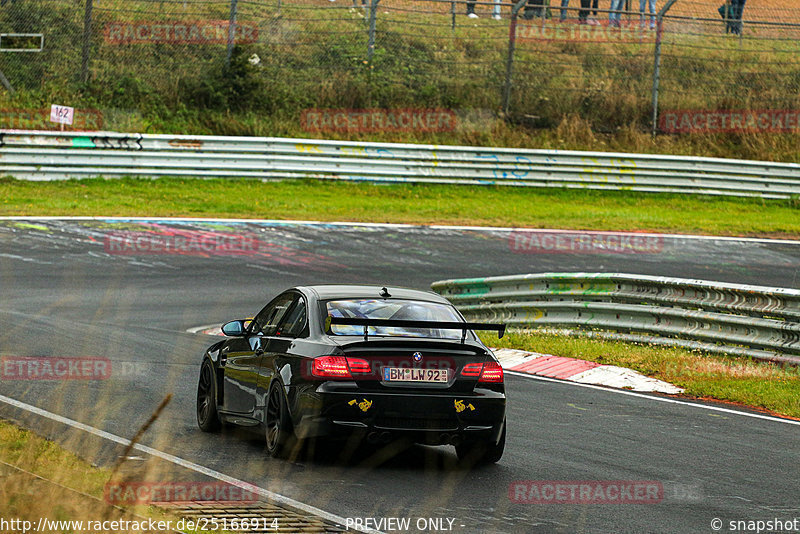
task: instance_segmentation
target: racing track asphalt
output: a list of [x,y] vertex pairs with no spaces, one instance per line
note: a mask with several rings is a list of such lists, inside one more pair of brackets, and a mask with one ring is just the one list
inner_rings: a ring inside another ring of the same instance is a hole
[[[457,466],[451,449],[416,446],[390,457],[380,450],[360,448],[346,465],[326,457],[288,462],[266,458],[259,437],[236,432],[208,435],[198,431],[193,415],[199,357],[214,337],[185,333],[186,328],[251,315],[280,290],[298,284],[328,282],[389,284],[426,289],[433,280],[546,271],[609,271],[796,287],[800,270],[800,243],[676,238],[663,238],[648,254],[584,253],[515,253],[507,231],[332,225],[135,222],[133,221],[0,221],[0,356],[102,356],[112,360],[112,374],[107,380],[81,381],[2,380],[0,393],[122,436],[131,436],[168,391],[175,397],[142,443],[344,517],[412,517],[455,517],[454,532],[711,532],[710,520],[800,518],[798,426],[556,382],[507,376],[509,433],[505,456],[498,465],[472,470]],[[509,484],[521,480],[659,480],[666,490],[661,504],[516,504],[509,501]],[[121,254],[104,246],[110,237],[144,230],[193,236],[204,231],[258,239],[258,252],[244,255]],[[90,446],[87,436],[74,435],[27,413],[0,403],[0,414],[56,439],[96,463],[107,464],[120,452],[112,447]]]

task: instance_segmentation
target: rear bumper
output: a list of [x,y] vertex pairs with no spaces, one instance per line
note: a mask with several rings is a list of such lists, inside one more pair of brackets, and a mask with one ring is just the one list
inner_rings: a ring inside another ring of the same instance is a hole
[[324,383],[316,388],[297,393],[296,399],[299,417],[294,420],[295,431],[299,438],[307,438],[324,436],[343,437],[359,432],[376,441],[386,441],[393,438],[404,437],[420,442],[435,444],[455,444],[471,440],[499,440],[505,415],[506,398],[504,393],[480,388],[468,395],[441,393],[429,394],[394,392],[361,392],[350,390],[343,384]]

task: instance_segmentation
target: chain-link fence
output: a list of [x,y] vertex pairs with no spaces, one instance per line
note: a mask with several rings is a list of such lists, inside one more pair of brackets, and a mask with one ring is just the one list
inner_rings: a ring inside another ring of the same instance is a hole
[[[538,127],[553,127],[569,116],[579,116],[600,132],[631,126],[673,132],[707,129],[723,131],[752,128],[754,118],[741,112],[770,112],[771,130],[786,131],[800,126],[779,114],[798,109],[800,8],[780,7],[777,0],[753,0],[742,10],[739,0],[644,0],[603,0],[594,6],[586,0],[329,0],[3,0],[0,4],[0,80],[6,88],[5,110],[44,108],[55,102],[85,109],[74,128],[168,128],[159,119],[200,109],[226,114],[230,120],[216,123],[218,133],[237,133],[238,112],[267,116],[307,127],[345,131],[391,125],[397,117],[373,115],[383,110],[445,110],[464,121],[496,116]],[[2,126],[46,127],[41,121],[29,124],[7,111]],[[433,129],[453,124],[427,117],[412,119]],[[345,110],[340,118],[324,110]],[[119,117],[138,117],[127,125]]]
[[741,12],[736,1],[720,2],[710,13],[707,3],[700,0],[679,0],[664,18],[663,43],[661,49],[661,71],[658,85],[658,130],[669,132],[705,131],[710,132],[742,131],[749,132],[798,132],[800,107],[800,4],[789,8],[789,3],[765,0],[750,0]]

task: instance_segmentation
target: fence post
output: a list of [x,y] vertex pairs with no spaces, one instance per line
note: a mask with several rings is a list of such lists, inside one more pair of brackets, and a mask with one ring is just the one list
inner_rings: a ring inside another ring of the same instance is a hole
[[505,78],[502,97],[502,104],[503,114],[508,115],[511,95],[512,77],[514,55],[516,44],[516,33],[518,14],[528,0],[518,0],[512,8],[509,29],[509,42],[506,66]]
[[16,93],[16,92],[14,88],[1,69],[0,72],[0,82],[13,97]]
[[654,137],[657,133],[658,123],[658,105],[660,81],[660,72],[663,25],[663,17],[677,0],[669,0],[657,14],[657,28],[654,58],[654,67],[652,93],[652,134]]
[[369,27],[369,34],[368,41],[367,60],[369,65],[371,66],[374,54],[375,45],[376,23],[377,6],[380,0],[370,0]]
[[451,1],[451,29],[454,33],[456,26],[456,3],[455,1]]
[[89,72],[90,54],[92,27],[92,22],[93,0],[85,0],[84,25],[84,29],[82,47],[81,74],[81,80],[83,83],[87,83],[89,79]]
[[730,31],[731,26],[730,23],[731,0],[725,0],[724,7],[724,14],[723,18],[725,25],[725,32],[727,35]]
[[225,67],[229,69],[235,40],[236,21],[237,15],[237,8],[238,0],[231,0],[227,45]]

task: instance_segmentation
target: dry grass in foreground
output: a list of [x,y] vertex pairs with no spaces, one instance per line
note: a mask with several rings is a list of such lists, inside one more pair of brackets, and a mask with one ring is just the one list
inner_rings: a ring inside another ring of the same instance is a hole
[[[128,508],[113,506],[103,500],[103,490],[111,475],[111,470],[94,467],[56,444],[8,422],[0,421],[0,516],[8,521],[14,519],[21,528],[10,531],[21,531],[25,521],[29,521],[33,528],[38,527],[41,518],[52,521],[44,525],[43,532],[78,532],[82,530],[75,522],[118,521],[130,521],[129,525],[146,522],[151,518],[156,521],[177,520],[154,507],[143,506]],[[121,531],[136,531],[127,527]],[[60,521],[68,523],[51,523]]]

